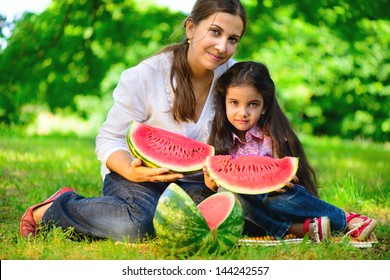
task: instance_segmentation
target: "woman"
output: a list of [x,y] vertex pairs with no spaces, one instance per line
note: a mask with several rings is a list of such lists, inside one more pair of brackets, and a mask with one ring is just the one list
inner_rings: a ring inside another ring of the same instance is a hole
[[214,81],[235,62],[231,59],[246,28],[246,13],[239,0],[198,0],[184,24],[187,39],[182,42],[168,47],[134,67],[123,72],[114,93],[114,103],[96,139],[96,153],[102,164],[102,175],[104,179],[103,197],[85,198],[75,193],[72,188],[64,188],[42,203],[29,208],[22,218],[20,229],[24,236],[37,234],[37,224],[41,222],[45,225],[53,223],[63,228],[73,227],[75,232],[100,238],[112,238],[116,240],[129,239],[134,241],[154,234],[152,221],[159,197],[170,182],[180,180],[180,185],[197,203],[213,193],[205,186],[202,172],[189,177],[176,173],[169,173],[169,169],[161,168],[150,169],[142,165],[141,160],[132,158],[127,147],[125,137],[130,121],[134,120],[185,135],[196,140],[207,142],[213,117]]

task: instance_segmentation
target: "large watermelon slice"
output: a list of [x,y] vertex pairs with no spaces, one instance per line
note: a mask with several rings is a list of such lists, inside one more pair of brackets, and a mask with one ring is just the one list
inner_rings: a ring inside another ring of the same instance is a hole
[[222,252],[228,250],[238,243],[244,227],[244,216],[242,208],[239,202],[233,193],[227,191],[214,194],[202,202],[197,206],[188,194],[175,183],[171,183],[167,188],[159,199],[154,218],[153,223],[155,229],[156,235],[163,246],[169,249],[175,249],[175,253],[186,253],[190,254],[205,250],[205,252]]
[[291,181],[293,177],[296,173],[298,168],[298,158],[294,157],[286,157],[278,159],[260,156],[241,156],[233,157],[229,155],[222,155],[220,156],[211,156],[207,158],[206,165],[209,174],[219,186],[236,193],[249,194],[259,194],[271,192],[281,188],[285,186],[285,182]]
[[134,157],[139,158],[143,161],[145,165],[153,168],[158,167],[165,167],[175,172],[189,173],[201,170],[205,164],[207,156],[211,156],[214,155],[214,147],[209,145],[169,131],[147,125],[143,123],[132,121],[126,136],[128,146]]

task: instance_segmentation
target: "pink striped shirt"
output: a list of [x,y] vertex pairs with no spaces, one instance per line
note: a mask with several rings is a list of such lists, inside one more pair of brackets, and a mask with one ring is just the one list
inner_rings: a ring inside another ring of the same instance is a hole
[[247,142],[242,142],[237,135],[233,134],[233,147],[230,153],[233,157],[237,156],[250,155],[257,155],[273,157],[273,143],[271,137],[267,136],[263,132],[259,127],[255,126],[248,131],[245,136]]

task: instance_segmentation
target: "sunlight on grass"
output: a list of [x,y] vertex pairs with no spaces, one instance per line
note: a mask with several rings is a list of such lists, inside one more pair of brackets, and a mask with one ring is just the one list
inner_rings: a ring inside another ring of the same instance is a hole
[[102,122],[102,120],[96,120],[92,118],[87,120],[81,118],[74,114],[68,115],[59,113],[53,114],[49,112],[40,112],[37,117],[35,121],[30,124],[27,128],[27,135],[45,135],[56,134],[61,135],[72,134],[80,136],[92,136],[97,134],[98,129]]
[[341,140],[336,138],[326,138],[328,137],[319,138],[305,137],[303,142],[306,149],[309,160],[317,171],[320,185],[323,189],[327,189],[339,181],[345,181],[352,173],[354,184],[365,189],[365,197],[380,195],[382,197],[388,197],[390,190],[390,147],[384,144],[356,141]]
[[389,221],[389,216],[390,203],[387,198],[390,197],[390,146],[387,144],[382,144],[365,141],[352,141],[326,137],[318,138],[306,136],[303,141],[309,159],[318,174],[321,198],[348,211],[360,212],[374,217],[382,221]]

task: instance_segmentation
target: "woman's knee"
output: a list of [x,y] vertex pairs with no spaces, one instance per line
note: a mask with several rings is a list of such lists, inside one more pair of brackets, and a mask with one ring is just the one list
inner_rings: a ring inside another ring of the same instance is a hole
[[149,216],[146,212],[142,219],[137,220],[131,219],[129,221],[121,223],[120,225],[115,227],[111,231],[112,238],[116,240],[128,240],[133,242],[137,242],[142,241],[146,238],[151,237],[155,235],[153,224],[153,219],[154,215],[149,214]]

